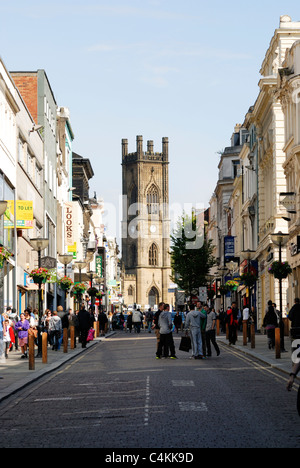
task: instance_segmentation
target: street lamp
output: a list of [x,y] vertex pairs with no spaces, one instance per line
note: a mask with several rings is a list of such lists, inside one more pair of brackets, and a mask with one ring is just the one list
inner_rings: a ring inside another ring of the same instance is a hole
[[[284,234],[280,231],[277,233],[271,234],[271,238],[274,245],[279,246],[279,262],[282,263],[282,247],[286,245],[289,239],[289,234]],[[282,317],[282,278],[279,278],[279,282],[280,302],[280,311]]]
[[[61,254],[57,256],[59,260],[64,266],[64,275],[66,278],[67,274],[67,265],[68,265],[72,262],[73,258],[73,254],[65,254],[63,255]],[[65,309],[66,311],[67,303],[67,291],[65,291],[65,301],[64,299],[65,305]]]
[[[91,281],[91,290],[93,287],[93,279],[95,279],[99,277],[97,273],[92,271],[90,271],[87,273],[90,277]],[[95,297],[92,293],[91,298],[91,309],[93,313],[94,307],[94,303]]]
[[[32,238],[34,239],[30,239],[30,243],[33,249],[38,252],[38,268],[41,268],[41,251],[45,250],[48,247],[49,243],[49,239],[47,238]],[[41,289],[41,285],[39,282],[38,286],[39,288],[38,292],[39,302],[39,314],[38,337],[38,353],[36,357],[38,358],[42,357],[42,338],[41,334],[42,330],[42,300]]]
[[81,283],[82,280],[81,275],[81,271],[86,267],[87,263],[86,261],[78,261],[74,262],[74,264],[75,268],[79,270],[79,282]]
[[[248,264],[248,272],[251,273],[251,262],[255,256],[256,255],[256,251],[253,251],[249,249],[247,250],[242,252],[242,256],[247,260]],[[251,286],[248,285],[249,301],[249,310],[251,314]]]
[[72,262],[73,258],[73,254],[63,254],[65,255],[59,254],[61,255],[58,255],[59,260],[63,265],[64,263],[64,273],[66,277],[67,275],[67,265],[68,265]]

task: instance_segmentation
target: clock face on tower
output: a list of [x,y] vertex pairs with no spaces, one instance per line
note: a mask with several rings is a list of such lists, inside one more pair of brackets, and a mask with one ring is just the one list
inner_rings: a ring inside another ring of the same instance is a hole
[[156,233],[157,229],[155,225],[151,225],[150,227],[150,231],[152,234]]

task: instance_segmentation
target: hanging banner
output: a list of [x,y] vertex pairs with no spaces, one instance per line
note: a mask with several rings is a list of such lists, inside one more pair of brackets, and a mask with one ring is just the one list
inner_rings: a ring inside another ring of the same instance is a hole
[[64,217],[65,245],[68,246],[74,246],[75,243],[77,239],[76,240],[77,224],[77,217],[76,204],[73,203],[75,202],[65,202],[64,207]]

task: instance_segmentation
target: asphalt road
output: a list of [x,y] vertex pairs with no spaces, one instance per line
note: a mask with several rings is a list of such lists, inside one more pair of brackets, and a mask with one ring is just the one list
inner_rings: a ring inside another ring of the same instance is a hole
[[[163,359],[158,362],[155,358],[155,337],[144,333],[139,336],[119,333],[110,339],[93,347],[59,370],[11,397],[0,405],[0,446],[6,448],[78,448],[82,447],[89,448],[115,449],[120,453],[125,453],[124,449],[139,448],[152,449],[156,447],[176,452],[180,449],[217,448],[298,448],[300,444],[300,419],[296,409],[297,392],[286,392],[286,376],[225,346],[221,346],[221,356],[217,358],[214,352],[212,357],[202,361],[190,359],[188,353],[178,352],[178,360]],[[177,350],[179,342],[175,337]]]

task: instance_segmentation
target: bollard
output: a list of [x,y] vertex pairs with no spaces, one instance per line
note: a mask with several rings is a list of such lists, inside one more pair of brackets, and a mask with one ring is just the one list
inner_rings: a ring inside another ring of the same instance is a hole
[[253,322],[251,325],[251,348],[254,349],[255,349],[255,325]]
[[65,328],[63,330],[63,351],[64,353],[68,353],[68,330],[69,329]]
[[220,336],[220,320],[218,317],[217,322],[217,336]]
[[97,337],[97,323],[99,322],[94,321],[94,328],[93,326],[95,333],[95,335],[93,336]]
[[74,349],[75,347],[75,328],[76,327],[72,326],[70,328],[70,339],[71,349]]
[[230,325],[226,324],[226,338],[228,341],[229,337],[229,326]]
[[248,322],[247,320],[243,320],[243,346],[247,346],[248,334]]
[[98,320],[97,322],[97,337],[101,336],[100,335],[100,325]]
[[43,333],[42,336],[42,360],[43,364],[47,364],[48,362],[47,345],[48,347],[48,335],[47,333]]
[[35,370],[35,339],[34,335],[30,335],[28,336],[29,346],[29,370]]
[[279,327],[275,329],[275,345],[276,359],[280,359],[281,357],[281,340],[280,333],[280,329]]

